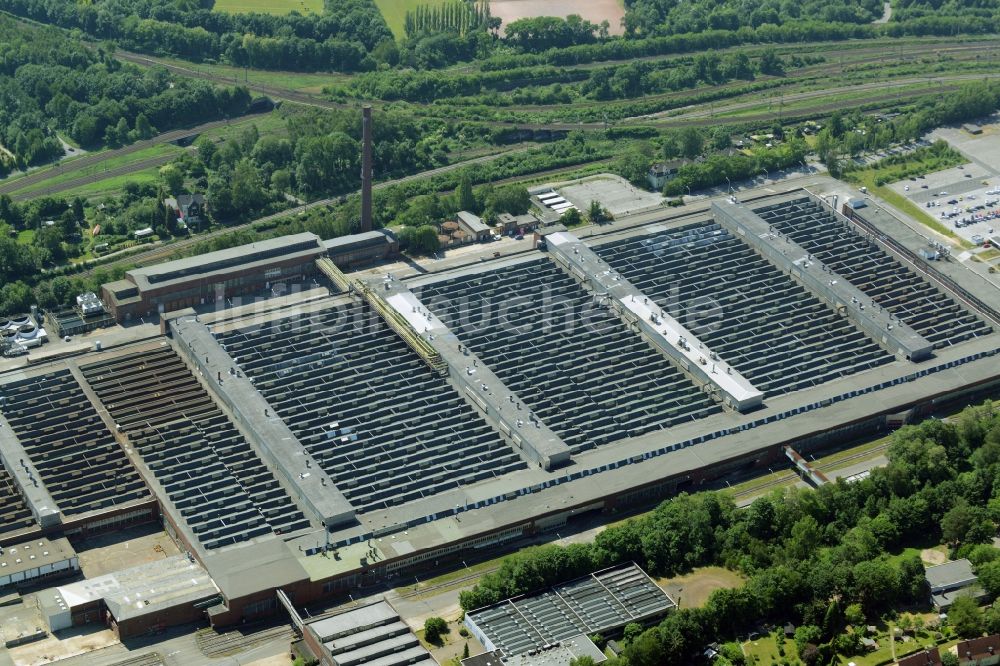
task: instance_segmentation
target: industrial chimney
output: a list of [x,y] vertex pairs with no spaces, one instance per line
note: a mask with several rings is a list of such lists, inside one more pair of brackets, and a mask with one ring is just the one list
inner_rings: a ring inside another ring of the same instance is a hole
[[372,230],[372,188],[373,166],[372,131],[372,106],[365,105],[363,111],[362,140],[363,144],[362,165],[362,172],[361,176],[362,184],[361,223],[361,232],[367,232]]

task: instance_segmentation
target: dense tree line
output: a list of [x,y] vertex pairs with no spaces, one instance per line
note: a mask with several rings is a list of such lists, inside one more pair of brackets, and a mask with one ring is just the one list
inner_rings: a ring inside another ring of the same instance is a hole
[[[757,499],[745,510],[737,510],[730,497],[716,493],[683,494],[660,505],[651,513],[605,529],[590,543],[532,548],[506,558],[497,572],[485,575],[474,589],[460,593],[460,605],[467,611],[622,562],[636,561],[657,576],[670,576],[704,565],[720,565],[742,572],[748,579],[744,587],[714,591],[703,608],[682,608],[651,629],[633,628],[627,632],[624,657],[607,662],[618,666],[685,666],[702,663],[704,646],[713,640],[730,638],[764,620],[801,624],[795,638],[802,638],[800,655],[807,664],[827,663],[836,651],[850,656],[859,650],[856,634],[843,631],[846,624],[872,620],[902,604],[926,604],[929,596],[919,555],[891,559],[886,554],[941,539],[951,544],[956,556],[972,556],[988,584],[1000,590],[999,550],[985,545],[996,534],[1000,511],[1000,405],[988,401],[948,422],[933,420],[895,432],[888,452],[889,466],[873,470],[868,478],[851,483],[840,481],[812,490],[790,489]],[[972,624],[958,629],[965,632],[1000,629],[1000,612],[990,612],[984,617],[973,611]]]
[[547,84],[586,81],[591,75],[585,70],[542,66],[498,71],[470,73],[447,73],[428,71],[402,70],[368,73],[355,77],[346,86],[328,90],[333,98],[349,98],[395,100],[426,102],[456,97],[472,96],[487,91],[500,91]]
[[206,82],[172,77],[160,69],[145,70],[121,63],[102,50],[88,49],[59,30],[24,26],[7,17],[0,17],[0,176],[14,168],[23,168],[50,160],[64,154],[56,131],[87,148],[122,144],[151,136],[156,132],[228,115],[242,115],[252,100],[243,88],[217,88]]
[[553,48],[537,53],[517,53],[501,50],[480,62],[479,66],[484,70],[547,64],[556,65],[583,64],[608,60],[622,60],[661,55],[689,53],[753,44],[792,44],[821,41],[840,41],[852,39],[873,39],[891,37],[996,33],[1000,22],[971,22],[958,17],[942,15],[901,22],[892,21],[886,24],[829,23],[807,17],[779,25],[765,24],[757,28],[746,26],[733,30],[711,29],[701,32],[630,38],[614,38],[589,44]]
[[428,33],[453,32],[460,36],[475,31],[495,30],[499,25],[499,20],[491,16],[488,2],[471,0],[451,0],[442,4],[428,5],[419,5],[413,10],[406,11],[404,22],[404,29],[407,37],[412,39]]
[[509,44],[530,52],[542,51],[553,48],[562,48],[593,43],[600,37],[606,40],[608,36],[608,24],[598,25],[584,19],[577,15],[571,15],[565,18],[546,16],[524,18],[513,21],[504,27],[505,41]]
[[787,63],[770,48],[753,57],[745,53],[725,54],[707,53],[660,61],[637,61],[632,63],[587,69],[540,66],[466,73],[449,73],[415,70],[395,70],[360,74],[344,86],[327,88],[327,92],[334,99],[376,99],[448,104],[457,103],[465,105],[484,104],[493,105],[566,103],[580,97],[587,97],[601,101],[636,98],[648,95],[693,88],[701,84],[715,85],[737,80],[752,81],[760,74],[780,76],[788,68],[823,62],[822,56],[790,57]]
[[175,2],[171,0],[97,0],[83,4],[64,0],[8,0],[3,8],[17,15],[66,28],[76,28],[95,38],[113,40],[123,47],[154,54],[173,55],[196,60],[223,59],[234,64],[262,68],[280,69],[353,71],[373,68],[376,63],[368,55],[382,42],[392,40],[392,35],[373,0],[328,0],[323,14],[303,16],[295,12],[285,16],[251,13],[212,12],[212,2]]
[[893,4],[893,19],[903,21],[921,19],[935,19],[942,16],[956,17],[972,21],[995,21],[1000,13],[1000,7],[994,2],[978,0],[896,0]]
[[479,60],[486,69],[568,64],[717,49],[743,44],[768,44],[861,38],[995,33],[1000,27],[998,8],[971,0],[920,2],[909,0],[899,3],[891,21],[885,24],[870,23],[882,13],[881,0],[846,0],[794,2],[790,0],[715,1],[629,0],[624,21],[627,33],[622,37],[610,37],[607,22],[597,25],[576,16],[526,18],[508,23],[500,37],[499,22],[480,1],[464,0],[424,6],[406,15],[406,38],[397,45],[373,0],[327,0],[324,13],[315,16],[212,12],[212,0],[97,0],[80,4],[64,0],[8,0],[4,8],[18,15],[67,28],[76,28],[95,38],[112,40],[124,47],[155,54],[173,55],[196,60],[218,60],[241,66],[308,71],[371,71],[378,67],[403,65],[420,69],[439,68],[461,61]]
[[859,112],[854,112],[854,118],[847,121],[841,113],[834,113],[829,124],[818,134],[815,150],[831,174],[838,177],[844,171],[846,158],[856,156],[863,152],[881,149],[894,144],[914,141],[930,130],[945,124],[968,121],[986,116],[1000,109],[1000,83],[991,81],[964,85],[959,91],[947,96],[934,95],[920,98],[906,108],[903,113],[869,128],[863,133],[849,129],[860,124]]
[[[752,80],[759,74],[778,76],[784,73],[786,65],[772,50],[765,50],[758,59],[753,60],[745,53],[726,54],[722,56],[711,52],[697,55],[687,63],[675,61],[667,68],[656,62],[640,61],[617,67],[593,70],[590,77],[579,89],[582,94],[598,100],[626,99],[696,87],[700,84],[717,85],[736,80]],[[790,66],[797,67],[823,61],[821,56],[791,59]]]
[[698,33],[710,30],[736,30],[742,27],[758,28],[763,25],[779,25],[805,18],[830,23],[868,24],[882,15],[882,0],[748,0],[719,2],[712,0],[626,0],[626,13],[623,23],[627,34],[671,34]]

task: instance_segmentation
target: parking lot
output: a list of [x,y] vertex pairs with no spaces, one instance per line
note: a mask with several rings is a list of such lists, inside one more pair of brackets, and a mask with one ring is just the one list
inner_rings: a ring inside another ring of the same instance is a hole
[[1000,228],[1000,179],[978,163],[969,163],[961,166],[890,184],[890,188],[908,198],[961,237],[980,246]]
[[663,202],[664,198],[658,194],[648,192],[634,186],[623,178],[608,174],[602,174],[598,176],[586,178],[558,187],[556,191],[585,214],[594,200],[598,201],[615,217],[656,208]]

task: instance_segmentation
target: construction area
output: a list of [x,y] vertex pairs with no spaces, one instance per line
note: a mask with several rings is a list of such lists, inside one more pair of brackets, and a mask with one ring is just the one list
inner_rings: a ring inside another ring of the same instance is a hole
[[[390,607],[365,606],[353,617],[301,620],[296,610],[496,550],[586,517],[654,503],[676,492],[723,484],[925,415],[944,404],[967,402],[1000,386],[1000,321],[981,285],[958,269],[932,267],[901,239],[871,233],[862,217],[800,189],[741,202],[729,197],[696,211],[649,210],[588,239],[552,225],[535,235],[533,247],[484,261],[472,255],[432,271],[407,271],[388,235],[370,231],[329,244],[308,235],[214,253],[136,273],[107,294],[119,316],[161,310],[159,333],[60,357],[0,366],[0,546],[7,548],[65,536],[72,540],[157,521],[177,548],[160,549],[89,579],[68,563],[10,583],[13,588],[41,590],[39,612],[52,632],[98,622],[122,639],[193,620],[225,628],[288,613],[318,657],[361,663],[403,652],[420,664],[427,654]],[[587,654],[586,635],[660,617],[675,605],[639,568],[627,563],[544,592],[469,613],[465,624],[486,648],[511,656],[556,648]],[[285,281],[307,284],[306,291],[275,297],[273,285]],[[160,288],[172,280],[196,290],[178,294]],[[72,577],[52,588],[52,576]]]

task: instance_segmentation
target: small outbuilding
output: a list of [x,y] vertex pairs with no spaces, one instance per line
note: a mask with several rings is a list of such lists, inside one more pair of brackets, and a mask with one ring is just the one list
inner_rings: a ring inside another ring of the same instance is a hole
[[479,216],[467,211],[459,211],[456,215],[456,221],[467,240],[471,242],[476,242],[488,240],[491,234],[489,226],[485,224]]

